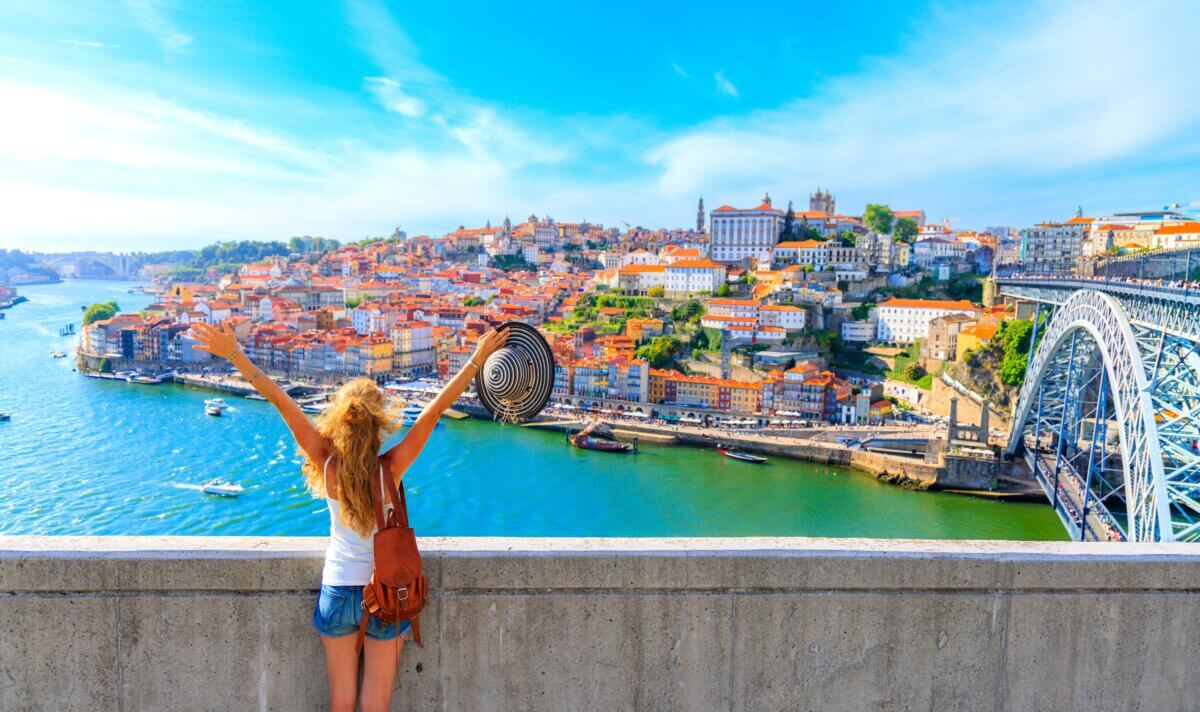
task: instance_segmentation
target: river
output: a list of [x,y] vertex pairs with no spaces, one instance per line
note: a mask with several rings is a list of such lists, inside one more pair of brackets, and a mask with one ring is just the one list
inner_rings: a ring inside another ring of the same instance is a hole
[[[328,529],[327,507],[304,489],[295,448],[283,423],[267,403],[233,397],[226,418],[211,418],[202,412],[206,392],[174,385],[140,386],[84,378],[75,372],[73,358],[50,359],[50,350],[72,350],[78,337],[60,337],[59,327],[80,321],[82,305],[115,299],[125,311],[143,308],[149,297],[127,293],[129,282],[72,281],[19,288],[30,300],[7,311],[0,323],[0,410],[14,414],[10,422],[0,422],[0,534],[324,535]],[[646,445],[634,456],[583,451],[566,446],[562,435],[476,420],[443,421],[421,457],[406,476],[413,525],[422,536],[797,536],[1059,540],[1067,537],[1049,506],[901,489],[848,469],[774,458],[766,465],[739,463],[700,449]],[[216,475],[245,485],[246,491],[239,499],[203,496],[198,485]]]

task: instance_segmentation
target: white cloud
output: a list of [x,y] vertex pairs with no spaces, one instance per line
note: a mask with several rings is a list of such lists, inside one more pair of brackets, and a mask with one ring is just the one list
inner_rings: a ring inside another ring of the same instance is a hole
[[723,71],[717,71],[714,75],[715,84],[720,92],[736,99],[740,96],[737,87],[724,75]]
[[411,117],[416,117],[424,114],[424,105],[420,100],[405,93],[400,83],[388,77],[364,77],[368,89],[380,104],[390,111]]
[[108,44],[103,42],[92,40],[64,39],[59,39],[59,43],[75,46],[102,49],[115,49],[120,47],[120,45],[114,44]]
[[164,11],[163,4],[160,0],[125,0],[126,5],[132,13],[139,26],[148,33],[154,36],[164,50],[169,53],[178,53],[188,49],[193,40],[191,36],[180,31],[168,20]]
[[921,36],[900,57],[874,62],[861,73],[832,80],[810,97],[774,109],[712,120],[674,137],[647,152],[646,159],[661,170],[659,187],[670,195],[683,195],[720,185],[733,190],[756,190],[765,183],[790,186],[820,183],[881,194],[918,180],[954,191],[964,176],[978,182],[999,175],[1025,175],[1032,179],[1125,160],[1142,161],[1150,149],[1165,157],[1176,153],[1163,144],[1181,140],[1200,124],[1200,74],[1186,69],[1200,65],[1200,44],[1194,41],[1194,28],[1200,25],[1200,6],[1170,3],[1081,2],[1045,3],[1030,8],[1000,24],[952,17]]

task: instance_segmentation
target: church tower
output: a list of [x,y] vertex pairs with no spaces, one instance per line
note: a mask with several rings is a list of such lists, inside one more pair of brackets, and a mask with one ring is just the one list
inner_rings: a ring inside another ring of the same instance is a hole
[[697,214],[696,223],[698,232],[703,233],[705,226],[705,218],[703,197],[701,196],[699,200]]
[[835,199],[833,195],[827,191],[823,191],[819,187],[816,192],[810,195],[809,211],[823,213],[830,218],[835,214]]

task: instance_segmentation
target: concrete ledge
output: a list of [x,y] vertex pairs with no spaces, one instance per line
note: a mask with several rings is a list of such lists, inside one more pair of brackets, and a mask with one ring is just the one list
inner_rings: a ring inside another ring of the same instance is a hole
[[[800,539],[553,539],[433,538],[421,540],[434,596],[422,620],[427,645],[405,650],[395,709],[850,710],[1200,709],[1192,678],[1200,664],[1200,545],[1161,545]],[[323,655],[309,624],[326,543],[324,538],[0,537],[0,709],[319,709],[324,701]]]

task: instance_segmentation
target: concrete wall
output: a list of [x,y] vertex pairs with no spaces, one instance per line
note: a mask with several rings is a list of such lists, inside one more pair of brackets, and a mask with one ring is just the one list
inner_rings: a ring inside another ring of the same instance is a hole
[[[426,647],[405,646],[394,710],[1200,710],[1195,678],[1200,665],[1200,546],[1182,545],[1044,544],[791,539],[433,539],[424,541],[434,598],[423,619]],[[325,541],[305,538],[0,538],[0,710],[314,710],[322,707],[326,690],[322,650],[309,624]]]

